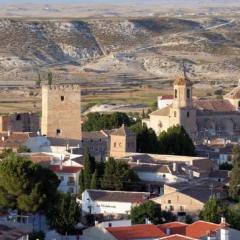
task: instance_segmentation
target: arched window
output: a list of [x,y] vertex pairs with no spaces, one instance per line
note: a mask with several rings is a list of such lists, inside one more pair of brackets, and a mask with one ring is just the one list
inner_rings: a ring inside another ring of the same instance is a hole
[[177,89],[175,89],[175,98],[177,98]]
[[187,99],[190,99],[191,95],[191,91],[188,87],[187,92]]
[[21,121],[21,115],[19,114],[17,114],[16,119],[16,121]]

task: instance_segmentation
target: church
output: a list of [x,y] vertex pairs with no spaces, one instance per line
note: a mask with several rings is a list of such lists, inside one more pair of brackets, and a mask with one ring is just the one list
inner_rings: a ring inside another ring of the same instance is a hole
[[192,139],[195,141],[208,138],[214,138],[218,137],[225,138],[232,140],[239,140],[240,136],[240,85],[224,96],[223,99],[203,98],[205,99],[197,98],[193,98],[192,91],[192,83],[185,73],[183,75],[175,80],[173,86],[173,94],[169,96],[161,96],[158,100],[158,107],[159,109],[149,114],[149,119],[143,119],[143,121],[148,127],[153,129],[158,136],[162,132],[175,125],[179,125],[183,126]]

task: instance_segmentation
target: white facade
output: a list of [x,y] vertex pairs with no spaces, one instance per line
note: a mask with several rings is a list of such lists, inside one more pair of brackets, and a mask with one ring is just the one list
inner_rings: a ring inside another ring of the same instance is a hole
[[90,214],[88,213],[95,214],[114,215],[121,214],[126,215],[124,214],[129,214],[132,206],[133,204],[130,202],[115,202],[99,201],[95,201],[91,199],[89,195],[87,190],[83,192],[82,197],[82,212],[86,213],[84,214]]
[[158,98],[158,109],[161,109],[166,107],[172,104],[173,102],[173,98],[171,99],[163,99],[163,97],[161,96],[159,97]]
[[150,172],[136,171],[136,173],[140,179],[140,180],[145,181],[157,181],[165,183],[172,183],[188,181],[187,179],[179,177],[170,173],[152,172]]
[[68,192],[74,194],[78,194],[79,190],[79,176],[80,172],[76,173],[56,173],[60,181],[61,181],[58,188],[59,191],[67,193]]

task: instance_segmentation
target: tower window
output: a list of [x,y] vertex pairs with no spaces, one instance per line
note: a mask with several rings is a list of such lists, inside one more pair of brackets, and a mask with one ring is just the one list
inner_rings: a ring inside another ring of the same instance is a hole
[[177,98],[177,90],[175,88],[175,98]]
[[64,96],[61,96],[61,101],[64,101]]
[[16,121],[21,121],[21,115],[19,114],[17,114],[16,119]]
[[61,130],[60,129],[56,129],[56,134],[57,136],[61,134]]
[[240,100],[238,103],[238,108],[240,108]]
[[187,89],[187,98],[189,99],[191,97],[191,93],[190,89]]
[[178,116],[177,115],[176,111],[174,111],[174,117]]
[[187,112],[187,116],[189,119],[190,114],[191,113]]

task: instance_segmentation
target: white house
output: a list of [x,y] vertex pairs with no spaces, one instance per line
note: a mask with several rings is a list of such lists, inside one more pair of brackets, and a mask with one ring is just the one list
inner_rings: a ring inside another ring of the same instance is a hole
[[173,95],[162,95],[164,96],[159,96],[158,99],[158,109],[162,109],[166,107],[171,105],[173,102]]
[[65,192],[68,192],[74,194],[78,194],[79,192],[79,175],[82,169],[82,167],[78,166],[67,166],[63,165],[59,164],[61,165],[50,165],[49,168],[57,175],[60,180],[59,191],[67,193]]
[[116,191],[94,190],[85,190],[82,194],[82,212],[85,214],[104,214],[102,215],[107,216],[128,215],[132,207],[136,205],[140,204],[149,199],[150,194],[145,192],[134,192]]
[[178,163],[168,164],[163,164],[143,163],[138,162],[136,163],[129,163],[130,166],[142,181],[158,182],[167,183],[171,183],[188,181],[189,177],[181,168]]

